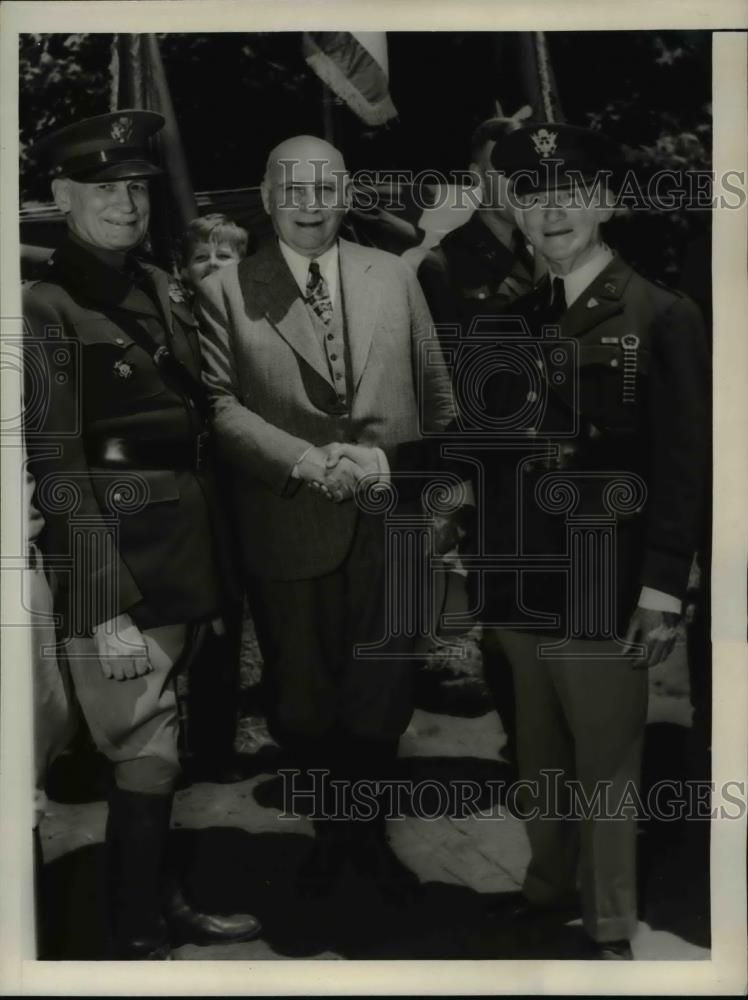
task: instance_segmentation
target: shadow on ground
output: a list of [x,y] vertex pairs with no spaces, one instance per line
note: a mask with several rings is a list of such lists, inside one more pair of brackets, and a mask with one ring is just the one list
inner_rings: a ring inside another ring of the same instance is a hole
[[[280,958],[310,958],[327,951],[349,959],[465,959],[578,958],[584,956],[584,939],[580,927],[541,922],[530,928],[512,921],[510,910],[518,894],[481,894],[464,887],[433,882],[423,886],[420,896],[407,906],[390,904],[381,899],[375,887],[352,872],[344,878],[337,892],[326,900],[310,902],[299,899],[295,890],[296,871],[310,849],[310,838],[293,834],[250,834],[230,828],[211,828],[199,831],[179,831],[174,834],[174,849],[181,862],[189,864],[188,890],[194,902],[206,910],[229,913],[250,910],[262,919],[265,941]],[[44,889],[48,902],[48,959],[93,960],[106,958],[103,886],[104,849],[99,845],[75,850],[45,867]],[[488,906],[498,909],[498,915],[486,916]]]

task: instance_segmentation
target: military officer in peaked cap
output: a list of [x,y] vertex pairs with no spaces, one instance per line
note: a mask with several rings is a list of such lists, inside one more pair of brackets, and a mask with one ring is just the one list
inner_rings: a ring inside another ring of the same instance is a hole
[[[486,576],[487,618],[502,625],[501,638],[515,676],[520,777],[538,783],[525,801],[531,857],[524,884],[523,917],[576,905],[579,868],[583,925],[593,944],[589,954],[605,959],[632,959],[631,939],[637,926],[635,814],[621,803],[638,785],[647,708],[648,670],[672,651],[699,531],[706,478],[709,366],[701,315],[689,298],[643,278],[602,241],[601,227],[611,216],[620,159],[617,147],[600,133],[563,124],[535,122],[506,135],[493,150],[493,164],[510,178],[518,225],[548,267],[548,275],[516,306],[521,325],[514,331],[512,351],[529,359],[529,366],[506,365],[486,391],[494,415],[506,430],[504,456],[487,464],[486,532],[489,551],[519,557],[519,569]],[[575,778],[589,802],[599,793],[613,819],[596,814],[578,817],[567,780]]]
[[149,227],[149,178],[159,173],[147,151],[148,139],[163,126],[163,117],[151,111],[123,110],[78,122],[42,139],[38,148],[54,169],[53,197],[67,221],[67,236],[52,256],[46,276],[26,289],[23,305],[27,332],[26,413],[30,467],[37,484],[35,502],[46,519],[45,554],[58,568],[58,604],[62,614],[65,647],[76,695],[98,749],[114,764],[106,833],[114,958],[169,958],[174,942],[247,941],[260,933],[259,921],[249,915],[219,916],[197,912],[188,904],[168,863],[167,844],[174,787],[179,771],[174,666],[191,654],[195,635],[208,623],[219,629],[226,594],[206,451],[207,437],[200,385],[200,356],[195,322],[166,273],[134,257]]

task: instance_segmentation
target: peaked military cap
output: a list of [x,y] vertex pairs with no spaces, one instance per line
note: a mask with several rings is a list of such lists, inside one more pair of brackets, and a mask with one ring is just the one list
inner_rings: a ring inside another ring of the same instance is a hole
[[148,139],[164,125],[165,119],[161,114],[151,111],[135,109],[125,109],[79,121],[44,136],[35,146],[35,152],[46,159],[58,176],[65,176],[81,182],[94,182],[152,176],[162,172],[154,163],[148,150]]
[[608,181],[615,179],[622,162],[621,147],[599,131],[553,122],[534,122],[509,132],[496,143],[491,155],[493,167],[513,180],[515,192],[520,193],[572,186],[580,178],[586,181],[606,173]]

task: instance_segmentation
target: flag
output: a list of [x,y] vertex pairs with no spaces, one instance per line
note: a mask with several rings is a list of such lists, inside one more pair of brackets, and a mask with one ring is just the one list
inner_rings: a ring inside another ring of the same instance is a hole
[[306,62],[315,73],[362,121],[371,126],[383,125],[398,114],[390,98],[386,32],[306,32],[303,37],[303,51]]

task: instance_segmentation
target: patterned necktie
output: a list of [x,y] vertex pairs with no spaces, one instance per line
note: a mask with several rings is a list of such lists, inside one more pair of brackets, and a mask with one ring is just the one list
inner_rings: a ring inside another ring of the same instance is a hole
[[312,261],[309,266],[306,286],[307,300],[318,317],[325,325],[329,325],[332,318],[333,308],[326,281],[320,270],[319,265],[316,261]]

